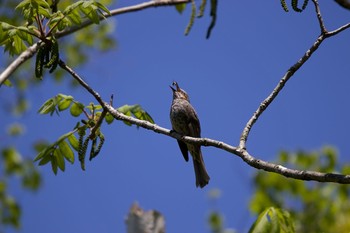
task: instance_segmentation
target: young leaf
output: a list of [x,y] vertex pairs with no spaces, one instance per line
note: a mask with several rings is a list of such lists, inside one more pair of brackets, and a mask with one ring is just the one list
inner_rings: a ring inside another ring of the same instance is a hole
[[40,166],[42,166],[46,164],[51,161],[52,157],[52,155],[51,154],[47,154],[40,160],[39,165]]
[[53,146],[49,146],[47,147],[43,150],[35,157],[34,162],[35,162],[41,159],[46,156],[51,154],[52,153],[54,149]]
[[73,100],[73,98],[64,98],[66,99],[62,99],[58,104],[58,110],[61,111],[65,110],[70,107],[71,103]]
[[53,171],[56,176],[57,174],[58,167],[57,160],[56,156],[52,156],[51,162],[51,166]]
[[65,171],[65,163],[63,155],[59,149],[56,149],[53,154],[57,162],[57,164],[61,171]]
[[108,111],[105,117],[105,122],[106,120],[107,124],[111,124],[114,120],[114,118]]
[[57,112],[56,107],[55,98],[56,97],[48,99],[43,105],[42,105],[38,111],[39,114],[46,114],[50,113],[51,116],[56,110]]
[[293,220],[288,212],[283,210],[272,207],[268,208],[259,215],[258,218],[249,231],[249,233],[261,233],[280,232],[293,233],[295,232]]
[[[61,141],[58,145],[59,150],[62,155],[63,155],[65,159],[69,161],[69,162],[73,164],[74,162],[74,154],[72,150],[66,141]],[[72,135],[74,136],[73,133]]]
[[183,12],[186,8],[186,3],[182,3],[180,4],[176,4],[175,7],[178,12],[178,13],[182,14]]
[[[78,152],[79,150],[79,142],[75,136],[76,135],[72,134],[67,138],[70,144],[74,150]],[[71,163],[74,163],[74,158],[73,156],[73,162]]]
[[70,112],[72,116],[76,117],[80,116],[80,115],[83,111],[84,105],[78,102],[73,102],[72,106],[71,104]]
[[109,15],[111,14],[108,8],[102,4],[98,2],[94,2],[94,5],[98,7],[99,9],[103,11]]

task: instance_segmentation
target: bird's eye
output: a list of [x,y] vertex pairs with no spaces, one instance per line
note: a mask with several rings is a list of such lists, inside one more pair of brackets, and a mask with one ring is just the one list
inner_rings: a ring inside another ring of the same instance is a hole
[[175,81],[173,81],[172,86],[176,86],[177,84],[177,82]]

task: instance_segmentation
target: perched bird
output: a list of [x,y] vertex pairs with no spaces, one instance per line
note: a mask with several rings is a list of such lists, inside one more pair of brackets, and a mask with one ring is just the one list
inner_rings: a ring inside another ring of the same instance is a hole
[[[201,137],[201,132],[200,123],[197,115],[195,110],[190,103],[189,97],[185,91],[181,89],[177,83],[173,82],[172,86],[170,86],[173,92],[173,98],[170,111],[170,118],[173,130],[177,132],[186,136],[197,137]],[[208,184],[210,178],[207,173],[201,151],[200,145],[196,145],[187,143],[177,140],[179,146],[185,160],[189,161],[188,150],[192,156],[193,161],[196,180],[196,186],[203,187]]]

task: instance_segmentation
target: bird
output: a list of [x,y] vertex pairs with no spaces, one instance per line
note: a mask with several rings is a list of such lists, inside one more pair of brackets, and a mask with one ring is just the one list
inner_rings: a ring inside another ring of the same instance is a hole
[[[173,93],[173,97],[171,106],[170,111],[170,118],[172,126],[172,130],[182,135],[200,138],[201,136],[201,131],[200,122],[196,112],[190,102],[188,94],[184,90],[179,87],[178,83],[174,81],[170,87]],[[188,151],[191,154],[193,161],[195,175],[196,181],[196,186],[202,188],[208,184],[210,179],[206,169],[201,150],[201,146],[184,142],[180,140],[177,140],[179,146],[185,161],[189,161]]]

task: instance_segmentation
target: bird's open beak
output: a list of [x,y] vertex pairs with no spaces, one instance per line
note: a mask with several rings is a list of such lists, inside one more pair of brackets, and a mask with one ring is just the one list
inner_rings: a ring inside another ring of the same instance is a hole
[[[181,90],[180,89],[177,82],[174,81],[172,84],[173,85],[169,87],[173,90],[173,92],[177,91]],[[175,90],[173,87],[173,86],[177,88]]]

